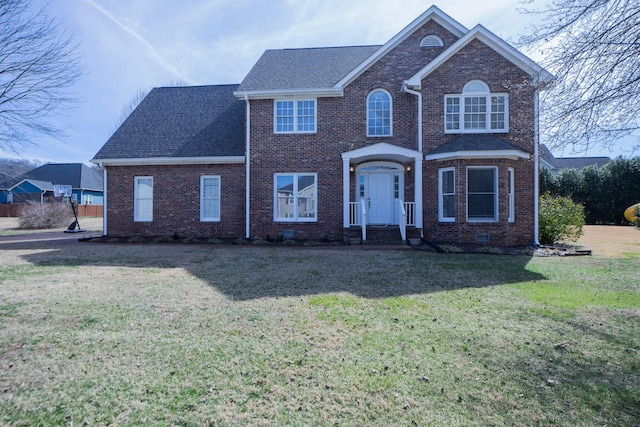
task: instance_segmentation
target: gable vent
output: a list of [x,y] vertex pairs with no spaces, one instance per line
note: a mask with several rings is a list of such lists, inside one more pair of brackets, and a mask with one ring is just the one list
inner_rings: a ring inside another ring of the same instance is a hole
[[445,45],[444,44],[441,38],[435,35],[428,35],[422,39],[420,43],[420,47],[442,47]]

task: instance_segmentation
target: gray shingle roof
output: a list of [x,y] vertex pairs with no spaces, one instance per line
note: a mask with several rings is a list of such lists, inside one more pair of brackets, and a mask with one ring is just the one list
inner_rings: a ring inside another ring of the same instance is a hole
[[362,46],[268,50],[266,50],[244,79],[237,90],[241,92],[325,88],[332,87],[350,72],[358,66],[382,46]]
[[126,159],[237,156],[244,156],[245,136],[245,102],[234,97],[233,92],[237,89],[238,85],[217,85],[213,86],[171,87],[154,88],[116,131],[95,156],[93,160],[110,159]]
[[[102,176],[101,172],[82,163],[67,163],[65,164],[47,164],[27,172],[18,178],[18,180],[28,179],[32,182],[48,183],[51,185],[70,185],[75,189],[103,191]],[[39,185],[41,189],[50,189],[43,187]]]
[[581,169],[590,166],[600,167],[612,160],[608,157],[604,156],[596,157],[562,157],[556,158],[545,144],[540,144],[540,157],[546,161],[554,170],[575,168],[576,169]]
[[455,138],[427,153],[429,155],[468,151],[488,151],[511,150],[524,151],[520,148],[513,145],[497,137],[490,135],[463,135]]

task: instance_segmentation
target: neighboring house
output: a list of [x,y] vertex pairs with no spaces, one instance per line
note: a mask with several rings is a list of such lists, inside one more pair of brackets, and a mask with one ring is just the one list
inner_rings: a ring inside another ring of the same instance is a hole
[[54,185],[68,185],[72,187],[71,199],[80,204],[103,205],[103,189],[102,174],[96,169],[80,163],[71,163],[69,164],[46,164],[23,174],[9,182],[2,185],[5,196],[0,199],[0,203],[12,203],[16,204],[32,202],[42,203],[54,198]]
[[555,175],[559,174],[563,169],[575,169],[579,170],[589,166],[600,167],[612,160],[608,157],[603,156],[601,157],[562,157],[556,158],[545,144],[540,144],[540,165],[547,168]]
[[395,228],[402,237],[421,236],[432,241],[459,244],[482,242],[498,245],[519,246],[537,242],[537,92],[552,80],[552,75],[481,25],[469,30],[434,6],[430,8],[384,45],[267,50],[239,85],[161,88],[153,89],[91,161],[103,166],[106,186],[105,233],[110,236],[167,236],[272,238],[293,233],[295,239],[345,240],[354,236],[369,236],[378,228]]

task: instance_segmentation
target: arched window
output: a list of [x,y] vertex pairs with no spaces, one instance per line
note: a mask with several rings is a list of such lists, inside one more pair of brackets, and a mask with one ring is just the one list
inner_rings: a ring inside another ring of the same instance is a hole
[[369,94],[367,98],[367,136],[388,136],[392,135],[392,107],[391,96],[387,91],[380,89],[376,89]]
[[508,95],[504,93],[491,93],[489,87],[485,82],[478,80],[471,80],[465,84],[461,94],[445,95],[445,133],[508,133]]

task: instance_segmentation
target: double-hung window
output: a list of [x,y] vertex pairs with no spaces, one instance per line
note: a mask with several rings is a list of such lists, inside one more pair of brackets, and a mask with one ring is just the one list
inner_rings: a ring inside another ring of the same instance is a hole
[[444,114],[445,133],[508,133],[508,94],[490,93],[488,85],[481,81],[474,80],[469,82],[464,86],[462,94],[445,95],[444,104],[445,109]]
[[439,222],[455,222],[455,168],[445,168],[439,169],[438,182],[438,202]]
[[280,173],[274,175],[274,220],[282,222],[313,222],[317,221],[317,174],[313,173]]
[[200,176],[200,220],[203,222],[215,222],[220,221],[220,176]]
[[367,98],[367,136],[392,136],[392,107],[391,96],[386,90],[378,89],[370,93]]
[[498,190],[497,186],[498,176],[498,171],[497,167],[490,166],[486,167],[467,167],[467,220],[470,222],[493,222],[498,221]]
[[149,176],[140,176],[138,177],[134,177],[134,221],[139,222],[149,222],[153,221],[153,177]]
[[316,133],[316,99],[306,99],[304,100],[274,100],[274,133]]

